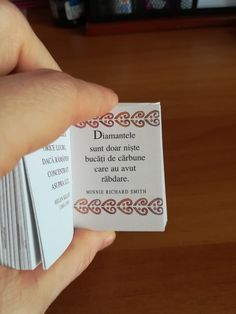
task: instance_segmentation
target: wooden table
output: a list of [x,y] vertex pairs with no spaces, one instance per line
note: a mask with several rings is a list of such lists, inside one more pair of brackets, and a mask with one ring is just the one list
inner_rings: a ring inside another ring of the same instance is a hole
[[236,313],[236,27],[227,27],[164,31],[149,33],[94,37],[86,37],[76,29],[54,28],[48,16],[40,17],[40,14],[32,14],[31,19],[33,28],[54,56],[64,70],[72,75],[110,87],[118,93],[120,101],[135,102],[158,101],[162,102],[165,165],[169,222],[165,233],[119,233],[113,246],[99,254],[88,270],[65,290],[49,309],[47,313],[144,314],[210,313],[219,314]]

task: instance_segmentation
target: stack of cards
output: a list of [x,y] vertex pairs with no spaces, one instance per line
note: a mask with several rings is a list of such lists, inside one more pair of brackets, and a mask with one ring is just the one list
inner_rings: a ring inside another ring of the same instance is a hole
[[38,244],[38,239],[35,225],[35,221],[29,190],[27,184],[23,160],[21,160],[15,169],[0,180],[0,258],[1,264],[12,267],[16,269],[32,269],[36,267],[40,261],[40,252]]
[[45,269],[49,268],[66,249],[72,240],[74,227],[98,230],[149,231],[164,231],[167,219],[163,158],[160,103],[120,104],[113,111],[95,119],[80,123],[69,130],[52,143],[35,152],[24,157],[13,171],[7,174],[0,182],[0,263],[17,269],[34,269],[41,261]]

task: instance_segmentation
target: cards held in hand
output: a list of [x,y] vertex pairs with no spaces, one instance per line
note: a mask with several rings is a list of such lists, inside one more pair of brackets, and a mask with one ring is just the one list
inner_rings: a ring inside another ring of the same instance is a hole
[[1,264],[18,269],[33,269],[41,262],[46,270],[60,257],[72,240],[74,227],[98,230],[147,231],[164,231],[167,220],[163,158],[161,120],[161,109],[158,103],[119,104],[113,111],[95,119],[79,123],[70,129],[55,141],[39,150],[24,157],[13,170],[0,180],[0,260]]

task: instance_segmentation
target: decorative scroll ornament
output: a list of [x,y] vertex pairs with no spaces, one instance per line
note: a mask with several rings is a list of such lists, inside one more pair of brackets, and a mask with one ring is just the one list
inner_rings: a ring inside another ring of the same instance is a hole
[[74,208],[80,213],[87,214],[90,212],[97,215],[102,213],[102,211],[110,214],[114,214],[118,211],[124,214],[128,215],[136,213],[140,215],[144,216],[151,213],[157,215],[163,215],[163,200],[160,198],[156,198],[150,201],[145,198],[140,198],[135,201],[131,200],[132,199],[127,198],[117,201],[113,199],[108,199],[104,201],[98,200],[100,199],[95,199],[90,201],[85,198],[81,198],[74,204]]
[[98,128],[100,124],[101,124],[107,127],[111,127],[115,124],[117,124],[123,127],[127,127],[131,125],[133,125],[140,128],[140,127],[144,127],[145,123],[151,126],[157,126],[161,123],[159,119],[160,115],[158,110],[153,110],[145,114],[145,112],[143,111],[137,111],[131,115],[128,111],[120,112],[119,113],[115,115],[112,113],[108,113],[100,117],[83,122],[78,123],[77,122],[76,127],[80,128],[84,128],[85,126],[89,126],[93,128]]

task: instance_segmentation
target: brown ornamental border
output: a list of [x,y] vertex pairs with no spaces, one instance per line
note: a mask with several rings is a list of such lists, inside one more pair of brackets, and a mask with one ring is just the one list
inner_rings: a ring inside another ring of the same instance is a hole
[[136,213],[140,215],[144,216],[150,213],[157,215],[163,215],[163,200],[160,198],[155,198],[149,202],[146,198],[140,198],[134,201],[129,198],[122,199],[118,201],[113,199],[109,199],[102,201],[99,199],[94,199],[90,201],[85,198],[81,198],[74,204],[74,208],[80,213],[84,214],[88,214],[90,212],[99,215],[103,211],[110,214],[114,214],[118,211],[128,215]]
[[116,123],[123,127],[127,127],[131,125],[133,125],[137,127],[143,127],[146,123],[151,126],[156,126],[160,125],[160,119],[159,121],[160,114],[158,110],[153,110],[145,114],[145,112],[143,111],[136,111],[135,113],[131,114],[129,112],[125,111],[119,113],[114,115],[113,113],[108,113],[95,119],[87,120],[89,121],[81,122],[76,124],[76,127],[80,128],[84,128],[85,126],[89,126],[93,128],[97,128],[101,124],[107,127],[113,127],[115,123]]

